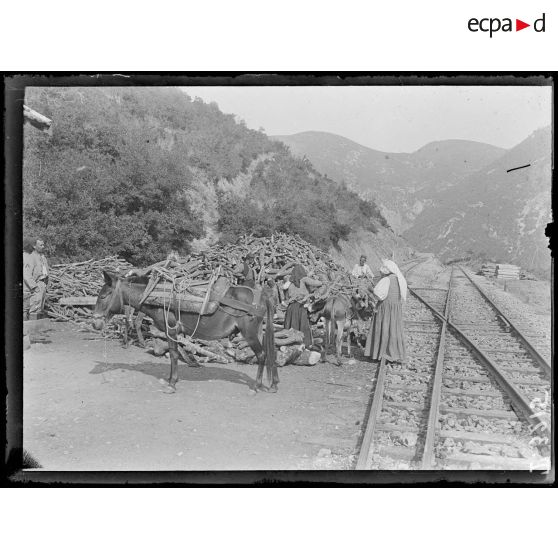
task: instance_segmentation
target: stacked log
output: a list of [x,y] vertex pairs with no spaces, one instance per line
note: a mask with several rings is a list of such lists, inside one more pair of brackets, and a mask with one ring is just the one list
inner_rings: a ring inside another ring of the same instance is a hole
[[49,268],[49,281],[45,303],[45,310],[50,317],[60,321],[85,322],[91,319],[97,296],[104,283],[102,271],[105,270],[122,274],[132,268],[131,264],[115,256],[112,256],[97,260],[91,259],[80,262],[54,265]]
[[496,274],[497,279],[515,279],[519,280],[520,276],[520,267],[514,265],[504,264],[498,264]]
[[[238,281],[242,262],[247,255],[253,255],[253,266],[258,284],[263,285],[267,279],[282,280],[297,263],[303,265],[310,275],[321,280],[323,284],[313,295],[314,300],[341,293],[349,294],[359,287],[365,288],[345,270],[333,261],[329,254],[313,246],[298,236],[277,233],[269,237],[241,236],[235,244],[216,245],[202,252],[197,252],[181,257],[175,254],[142,270],[160,282],[173,284],[176,288],[202,292],[206,291],[210,282],[218,276],[226,276],[233,285]],[[51,266],[46,305],[47,313],[51,318],[79,323],[86,327],[91,320],[97,295],[103,285],[103,269],[123,276],[132,268],[131,264],[119,258],[112,256],[103,259]],[[205,342],[198,339],[180,338],[179,345],[200,360],[206,362],[255,362],[255,355],[242,337],[238,336],[231,340],[225,339],[217,342]],[[279,363],[284,362],[315,363],[317,353],[301,348],[302,334],[293,330],[283,331],[284,305],[277,307],[274,319],[275,337]],[[151,350],[158,354],[165,354],[164,334],[144,323],[144,336],[151,344]],[[121,315],[115,318],[103,334],[115,337],[122,337],[125,330],[134,335],[133,329]],[[280,289],[266,287],[277,293]]]
[[146,271],[156,270],[163,278],[169,280],[176,276],[187,275],[190,282],[196,280],[201,285],[206,284],[215,272],[230,279],[234,283],[238,276],[238,268],[249,254],[253,256],[257,282],[261,284],[268,278],[282,278],[298,263],[304,266],[309,274],[327,276],[331,281],[336,273],[345,272],[325,251],[319,249],[295,235],[288,235],[284,233],[276,233],[269,237],[256,237],[252,235],[242,235],[235,244],[215,245],[204,251],[192,253],[184,257],[177,257],[172,261],[164,260],[147,267]]
[[494,277],[496,274],[497,266],[498,264],[490,262],[488,262],[483,264],[481,270],[481,274],[486,277]]

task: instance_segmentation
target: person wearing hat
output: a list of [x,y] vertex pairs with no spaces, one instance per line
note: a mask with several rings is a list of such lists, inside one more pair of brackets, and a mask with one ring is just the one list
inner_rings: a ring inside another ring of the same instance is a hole
[[378,302],[376,311],[372,320],[368,334],[364,354],[374,360],[381,360],[384,356],[387,361],[403,363],[406,361],[406,350],[403,327],[403,319],[402,308],[407,296],[407,282],[396,264],[391,260],[383,260],[383,264],[380,270],[382,277],[372,291],[373,295]]
[[44,308],[49,272],[49,268],[47,260],[44,254],[45,244],[42,239],[38,238],[33,242],[33,251],[24,260],[24,279],[26,274],[31,278],[31,282],[28,286],[32,289],[29,301],[30,306],[29,313],[31,318],[37,318]]
[[362,278],[366,278],[372,280],[374,276],[370,268],[366,262],[368,258],[364,254],[360,256],[359,263],[354,265],[352,272],[353,276],[358,279]]

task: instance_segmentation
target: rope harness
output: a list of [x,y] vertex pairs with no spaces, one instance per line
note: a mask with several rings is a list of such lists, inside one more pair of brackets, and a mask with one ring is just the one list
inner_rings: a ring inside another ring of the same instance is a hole
[[[177,293],[182,293],[188,290],[190,281],[184,279],[177,281],[175,277],[170,277],[171,288],[169,293],[165,282],[165,295],[163,299],[163,309],[165,320],[166,335],[168,339],[174,339],[169,332],[169,330],[174,330],[173,336],[177,334],[181,326],[181,298],[177,296]],[[203,302],[199,311],[195,328],[189,338],[194,338],[200,323],[201,318],[205,311],[210,298],[212,288],[220,273],[220,266],[219,269],[213,272],[206,291]],[[169,326],[169,315],[172,307],[175,307],[175,326]],[[165,305],[165,300],[169,300],[168,306]],[[145,295],[142,298],[143,302],[147,297]],[[168,292],[170,296],[167,297]]]

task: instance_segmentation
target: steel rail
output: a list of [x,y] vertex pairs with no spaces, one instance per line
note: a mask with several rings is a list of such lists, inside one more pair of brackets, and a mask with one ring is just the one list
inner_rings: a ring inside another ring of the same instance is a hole
[[[373,444],[373,440],[382,407],[385,389],[386,363],[385,356],[380,361],[374,392],[372,403],[367,418],[364,436],[361,445],[359,455],[355,469],[358,470],[365,470],[369,469]],[[405,269],[406,273],[421,263],[428,261],[429,258],[416,258],[420,261]],[[442,318],[443,328],[446,324]],[[438,411],[438,405],[436,405],[436,415]]]
[[437,359],[434,374],[433,384],[430,402],[430,406],[423,452],[421,467],[423,470],[433,468],[434,444],[438,422],[443,374],[443,368],[445,353],[446,330],[448,322],[451,300],[451,291],[454,268],[452,267],[447,294],[445,302],[444,321],[443,321],[439,339]]
[[[422,256],[424,257],[415,258],[407,261],[403,263],[400,267],[404,269],[402,270],[407,274],[413,269],[419,265],[426,262],[431,258],[427,257]],[[412,264],[410,265],[408,267],[408,264]]]
[[373,445],[373,438],[382,406],[385,383],[386,369],[386,362],[385,357],[382,357],[378,369],[378,373],[375,386],[373,399],[367,419],[364,437],[362,441],[358,459],[355,468],[357,470],[365,470],[369,469],[371,449]]
[[546,375],[550,378],[551,372],[551,367],[548,362],[526,338],[525,336],[513,321],[508,318],[496,304],[483,290],[461,266],[458,267],[461,271],[478,291],[481,295],[493,308],[509,325],[531,355],[540,365]]
[[514,383],[507,379],[493,360],[489,357],[459,328],[441,314],[419,295],[413,290],[409,288],[409,291],[422,302],[441,320],[445,321],[457,334],[481,361],[493,374],[496,381],[499,385],[510,398],[512,406],[518,414],[522,416],[530,423],[535,425],[544,424],[539,417],[534,416],[534,412],[531,408],[527,399],[517,388]]

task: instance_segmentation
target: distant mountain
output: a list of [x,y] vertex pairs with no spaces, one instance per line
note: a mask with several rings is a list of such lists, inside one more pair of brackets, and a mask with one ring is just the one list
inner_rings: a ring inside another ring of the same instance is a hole
[[439,195],[454,186],[465,177],[481,169],[504,153],[504,149],[488,144],[463,140],[444,140],[430,143],[413,153],[390,153],[374,150],[335,134],[311,131],[287,136],[271,137],[286,144],[295,155],[306,156],[318,171],[339,182],[344,182],[352,190],[357,192],[366,199],[373,199],[380,206],[385,217],[395,231],[402,232],[411,226],[418,215],[426,208],[436,204]]
[[[481,170],[466,177],[456,186],[439,194],[436,207],[428,207],[417,217],[412,227],[406,231],[405,236],[413,241],[417,248],[438,253],[445,260],[462,257],[468,253],[489,260],[516,264],[531,270],[544,272],[550,269],[550,255],[547,248],[548,240],[545,236],[545,227],[551,220],[551,131],[549,126],[535,132],[514,148],[509,150]],[[529,167],[509,172],[507,170],[528,164]]]

